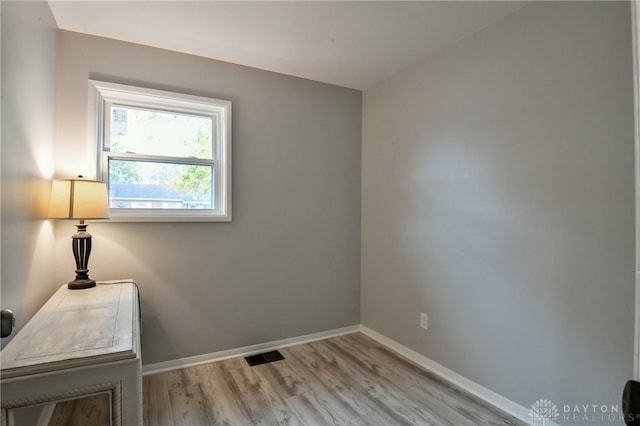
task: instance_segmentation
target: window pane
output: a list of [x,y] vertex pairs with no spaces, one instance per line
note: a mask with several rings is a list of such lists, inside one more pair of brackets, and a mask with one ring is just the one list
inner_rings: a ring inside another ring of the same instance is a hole
[[109,159],[109,195],[111,208],[134,209],[208,209],[215,208],[213,201],[213,166],[205,165],[190,165],[124,160]]
[[212,159],[212,151],[213,119],[210,117],[114,105],[111,109],[110,152],[131,152],[139,154],[184,157],[192,157]]

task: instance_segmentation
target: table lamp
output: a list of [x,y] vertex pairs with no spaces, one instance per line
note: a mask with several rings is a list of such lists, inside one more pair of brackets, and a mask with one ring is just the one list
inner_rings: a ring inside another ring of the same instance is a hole
[[97,181],[79,178],[54,180],[52,186],[49,210],[49,218],[58,219],[69,219],[78,220],[77,231],[72,237],[72,247],[76,265],[76,279],[68,283],[68,289],[84,289],[94,287],[97,283],[88,276],[88,263],[91,250],[91,241],[92,237],[86,230],[85,219],[104,219],[109,218],[109,210],[107,189],[105,183]]

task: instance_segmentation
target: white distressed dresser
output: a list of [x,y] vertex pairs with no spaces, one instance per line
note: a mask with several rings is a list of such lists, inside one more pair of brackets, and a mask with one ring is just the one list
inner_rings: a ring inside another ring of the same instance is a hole
[[140,341],[139,298],[137,287],[133,281],[119,281],[107,283],[99,283],[94,288],[79,290],[69,290],[66,285],[60,288],[0,353],[0,386],[2,406],[2,425],[14,426],[17,415],[24,407],[43,406],[84,396],[106,393],[110,399],[110,425],[119,426],[142,425],[142,387]]

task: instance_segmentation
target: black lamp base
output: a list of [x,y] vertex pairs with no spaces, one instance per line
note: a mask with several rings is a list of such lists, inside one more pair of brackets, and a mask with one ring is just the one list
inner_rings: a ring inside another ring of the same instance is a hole
[[75,279],[77,280],[70,281],[68,284],[68,288],[71,289],[84,289],[91,288],[96,286],[96,281],[91,279]]
[[90,278],[88,274],[89,272],[88,265],[91,248],[92,237],[86,230],[87,226],[82,219],[79,224],[76,225],[78,230],[72,237],[72,247],[76,264],[76,275],[75,280],[68,283],[68,289],[84,289],[91,288],[96,286],[96,281]]

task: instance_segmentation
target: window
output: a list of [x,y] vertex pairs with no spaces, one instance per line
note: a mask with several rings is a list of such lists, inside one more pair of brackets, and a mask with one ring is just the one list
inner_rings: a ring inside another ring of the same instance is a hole
[[90,81],[95,104],[95,133],[98,144],[98,174],[108,186],[111,218],[115,220],[134,221],[231,221],[231,102],[227,101],[97,81]]

